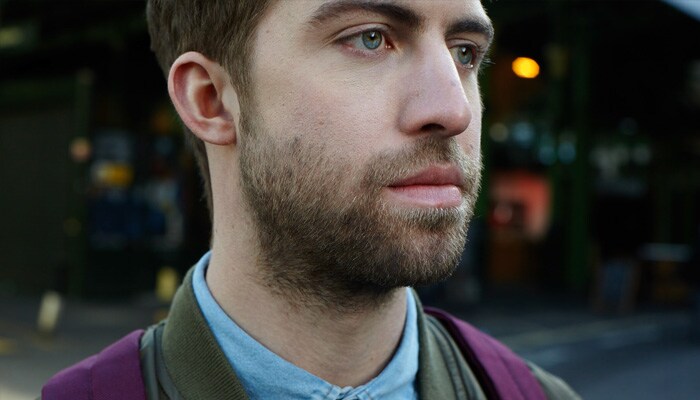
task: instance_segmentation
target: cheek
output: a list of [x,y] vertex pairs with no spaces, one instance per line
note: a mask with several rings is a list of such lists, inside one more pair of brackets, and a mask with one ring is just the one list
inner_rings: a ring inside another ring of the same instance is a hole
[[354,160],[353,164],[360,164],[368,159],[372,152],[376,150],[389,128],[389,120],[385,114],[386,110],[381,106],[382,100],[376,96],[368,96],[365,91],[332,83],[323,83],[313,80],[290,79],[285,79],[287,90],[275,97],[269,96],[261,105],[267,126],[273,127],[277,134],[302,137],[305,142],[310,143],[322,144],[328,153],[336,157],[346,158]]
[[[464,150],[467,155],[479,154],[481,150],[482,113],[483,111],[478,83],[475,80],[473,84],[468,86],[466,90],[466,94],[472,109],[472,119],[466,132],[463,133],[458,139]],[[476,79],[476,77],[471,78]]]
[[481,123],[480,118],[474,118],[466,131],[455,137],[456,140],[463,152],[469,159],[477,156],[481,153]]
[[468,129],[462,136],[461,141],[462,146],[467,156],[475,156],[481,152],[481,118],[477,121],[473,120]]

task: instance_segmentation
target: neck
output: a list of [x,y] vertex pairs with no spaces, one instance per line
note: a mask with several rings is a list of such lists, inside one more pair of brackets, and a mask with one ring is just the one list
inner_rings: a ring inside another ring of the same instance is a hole
[[342,387],[362,385],[378,375],[390,360],[401,339],[406,312],[406,289],[400,288],[384,294],[380,301],[360,297],[352,302],[352,307],[330,307],[327,300],[299,296],[299,291],[292,288],[273,287],[257,277],[264,268],[255,257],[246,257],[229,250],[241,247],[233,246],[217,246],[215,241],[206,279],[213,296],[229,316],[250,335],[266,347],[284,359],[332,384]]

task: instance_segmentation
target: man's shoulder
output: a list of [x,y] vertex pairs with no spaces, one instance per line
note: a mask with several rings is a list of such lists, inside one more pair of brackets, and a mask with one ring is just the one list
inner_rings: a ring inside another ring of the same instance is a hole
[[[427,307],[425,311],[427,315],[426,323],[431,328],[423,331],[439,338],[434,341],[442,354],[459,354],[458,363],[452,363],[460,372],[463,381],[478,385],[483,390],[488,392],[497,391],[489,395],[508,398],[513,395],[518,398],[535,399],[564,400],[580,398],[564,381],[533,364],[524,360],[499,341],[468,323],[444,311]],[[472,387],[468,392],[474,392]],[[460,363],[462,368],[456,367]]]
[[542,369],[536,365],[528,362],[528,366],[539,382],[548,399],[555,400],[581,399],[581,397],[565,382],[560,378]]
[[93,398],[93,393],[119,392],[131,399],[146,399],[141,375],[140,346],[143,330],[136,330],[123,337],[105,348],[100,352],[81,361],[61,371],[48,380],[42,389],[42,398],[60,400],[65,399],[77,400]]

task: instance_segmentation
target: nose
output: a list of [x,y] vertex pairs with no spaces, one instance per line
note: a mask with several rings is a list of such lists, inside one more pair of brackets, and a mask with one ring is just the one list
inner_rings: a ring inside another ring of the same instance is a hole
[[466,130],[472,119],[472,108],[467,97],[463,83],[449,49],[443,48],[438,51],[426,52],[416,56],[412,62],[405,80],[403,95],[404,104],[399,117],[399,125],[402,132],[409,134],[427,134],[448,137],[458,135]]

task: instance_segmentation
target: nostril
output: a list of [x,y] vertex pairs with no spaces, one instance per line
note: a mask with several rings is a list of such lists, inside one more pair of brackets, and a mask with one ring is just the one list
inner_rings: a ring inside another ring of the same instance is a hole
[[422,131],[426,132],[441,131],[445,130],[445,128],[443,125],[435,123],[431,123],[427,124],[422,127]]

